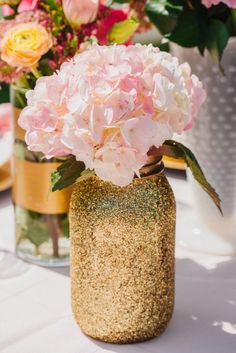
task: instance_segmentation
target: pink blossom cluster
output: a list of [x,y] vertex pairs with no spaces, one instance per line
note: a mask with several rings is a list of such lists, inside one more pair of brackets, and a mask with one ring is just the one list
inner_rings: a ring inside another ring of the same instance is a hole
[[111,181],[116,185],[123,186],[131,182],[135,174],[139,175],[139,170],[147,161],[147,153],[154,146],[158,148],[175,133],[180,133],[191,126],[206,95],[201,83],[195,75],[191,75],[191,71],[188,64],[179,65],[178,59],[150,45],[146,46],[137,44],[129,47],[121,45],[107,46],[93,45],[90,49],[76,56],[71,60],[63,64],[60,70],[52,76],[39,78],[35,88],[27,93],[28,106],[22,112],[19,121],[20,126],[26,130],[26,141],[31,151],[40,151],[48,158],[55,156],[74,154],[77,160],[83,161],[88,169],[94,169],[97,175],[104,180]]
[[209,8],[214,5],[217,5],[222,2],[223,3],[224,3],[230,8],[236,8],[236,0],[202,0],[202,3],[205,7]]

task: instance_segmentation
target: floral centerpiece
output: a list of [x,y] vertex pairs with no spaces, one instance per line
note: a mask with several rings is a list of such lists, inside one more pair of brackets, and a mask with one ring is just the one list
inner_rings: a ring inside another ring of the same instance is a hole
[[174,133],[180,134],[191,127],[206,96],[201,83],[192,73],[188,64],[179,64],[178,59],[151,46],[132,45],[94,46],[66,62],[53,76],[39,78],[34,89],[26,94],[28,106],[21,113],[19,123],[26,132],[26,142],[30,151],[41,152],[48,158],[66,155],[72,156],[52,173],[52,190],[57,190],[76,182],[71,201],[70,213],[72,304],[75,317],[84,332],[93,337],[106,341],[120,343],[144,340],[160,334],[166,327],[172,315],[174,298],[174,246],[175,224],[175,201],[170,187],[164,174],[161,159],[163,153],[183,157],[197,180],[220,209],[219,197],[206,180],[192,152],[182,145],[171,140]]
[[[68,262],[68,221],[67,214],[71,190],[69,189],[47,196],[50,185],[50,174],[53,169],[61,164],[62,159],[57,157],[46,160],[40,152],[27,150],[24,140],[24,131],[18,127],[17,121],[22,108],[26,105],[26,92],[34,87],[38,78],[50,75],[65,61],[71,58],[78,52],[83,51],[90,42],[96,42],[105,45],[116,40],[128,44],[139,23],[130,15],[129,10],[117,9],[107,6],[101,1],[35,0],[2,0],[0,3],[4,17],[0,22],[0,82],[6,82],[11,84],[11,99],[15,109],[15,180],[13,192],[16,209],[17,254],[27,259],[42,264],[64,264]],[[36,130],[39,123],[39,112],[32,112]],[[45,117],[51,118],[51,112],[45,108]],[[56,146],[56,140],[50,142]],[[125,29],[125,35],[121,35]]]

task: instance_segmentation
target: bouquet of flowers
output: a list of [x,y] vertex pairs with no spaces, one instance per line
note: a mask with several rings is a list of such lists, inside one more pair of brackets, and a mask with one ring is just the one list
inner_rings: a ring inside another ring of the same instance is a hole
[[[27,149],[24,139],[24,131],[19,128],[17,121],[22,108],[26,107],[26,97],[28,91],[34,88],[37,79],[44,81],[58,69],[62,63],[69,60],[77,53],[82,52],[93,42],[105,45],[115,42],[129,44],[132,36],[137,29],[139,24],[129,10],[122,7],[118,9],[105,5],[105,1],[92,0],[1,0],[3,18],[0,22],[0,82],[11,83],[11,100],[14,106],[15,116],[15,143],[14,147],[15,165],[15,181],[13,189],[14,200],[16,205],[16,218],[17,248],[18,254],[31,260],[33,256],[50,258],[52,245],[54,258],[67,257],[69,249],[65,242],[68,235],[68,218],[67,218],[69,191],[60,197],[58,192],[55,197],[47,198],[50,182],[50,170],[63,160],[59,155],[49,160],[44,159],[42,153]],[[44,118],[46,124],[52,117],[49,107],[48,111],[45,104]],[[54,87],[54,82],[51,86],[51,93],[57,95],[56,91],[58,87]],[[32,111],[32,119],[40,119],[39,114]],[[36,178],[40,181],[35,188]],[[43,97],[43,90],[38,96]],[[52,142],[56,147],[56,140]]]
[[[15,82],[21,87],[28,89],[33,87],[37,78],[41,76],[52,74],[64,61],[69,59],[74,56],[76,52],[83,50],[86,44],[94,41],[100,44],[106,45],[112,42],[128,42],[138,26],[137,20],[131,16],[128,10],[118,9],[114,9],[103,4],[104,1],[98,1],[89,0],[85,2],[81,1],[67,0],[0,0],[4,17],[0,24],[0,82],[6,82],[10,83]],[[25,102],[21,102],[23,106]]]
[[201,83],[195,75],[191,75],[191,70],[188,64],[179,64],[178,59],[152,46],[132,45],[127,47],[119,45],[105,47],[94,44],[90,49],[63,64],[58,72],[52,76],[41,78],[37,81],[35,89],[27,93],[28,106],[22,111],[19,122],[22,128],[26,130],[26,140],[29,150],[42,152],[46,158],[65,155],[72,155],[69,159],[52,174],[53,191],[60,190],[76,181],[80,177],[87,177],[95,174],[102,179],[122,187],[131,183],[134,177],[139,175],[140,169],[148,163],[148,156],[153,155],[160,157],[164,154],[172,156],[183,157],[190,168],[195,178],[209,194],[220,209],[220,202],[217,194],[207,181],[191,151],[181,144],[171,140],[174,133],[180,134],[185,130],[191,128],[201,106],[205,99],[205,93]]

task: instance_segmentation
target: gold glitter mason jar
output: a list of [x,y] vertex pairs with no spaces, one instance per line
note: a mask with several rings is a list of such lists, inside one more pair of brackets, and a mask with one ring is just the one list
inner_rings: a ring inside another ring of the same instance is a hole
[[72,194],[70,213],[71,249],[72,307],[76,321],[85,334],[103,341],[117,343],[124,343],[142,341],[160,335],[165,329],[172,316],[174,301],[174,259],[176,208],[174,196],[171,188],[164,174],[160,170],[158,174],[134,179],[132,183],[125,187],[119,187],[95,177],[77,183]]

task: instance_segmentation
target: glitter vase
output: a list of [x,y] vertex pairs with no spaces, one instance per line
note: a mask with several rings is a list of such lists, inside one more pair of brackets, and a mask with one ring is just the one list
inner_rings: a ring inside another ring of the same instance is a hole
[[125,187],[118,187],[109,182],[105,182],[95,177],[76,183],[72,196],[70,211],[71,257],[72,307],[75,318],[82,331],[89,336],[106,342],[125,343],[143,341],[159,335],[164,331],[172,315],[174,300],[174,255],[176,212],[176,205],[172,190],[164,174],[160,173],[149,177],[136,179],[129,185]]

